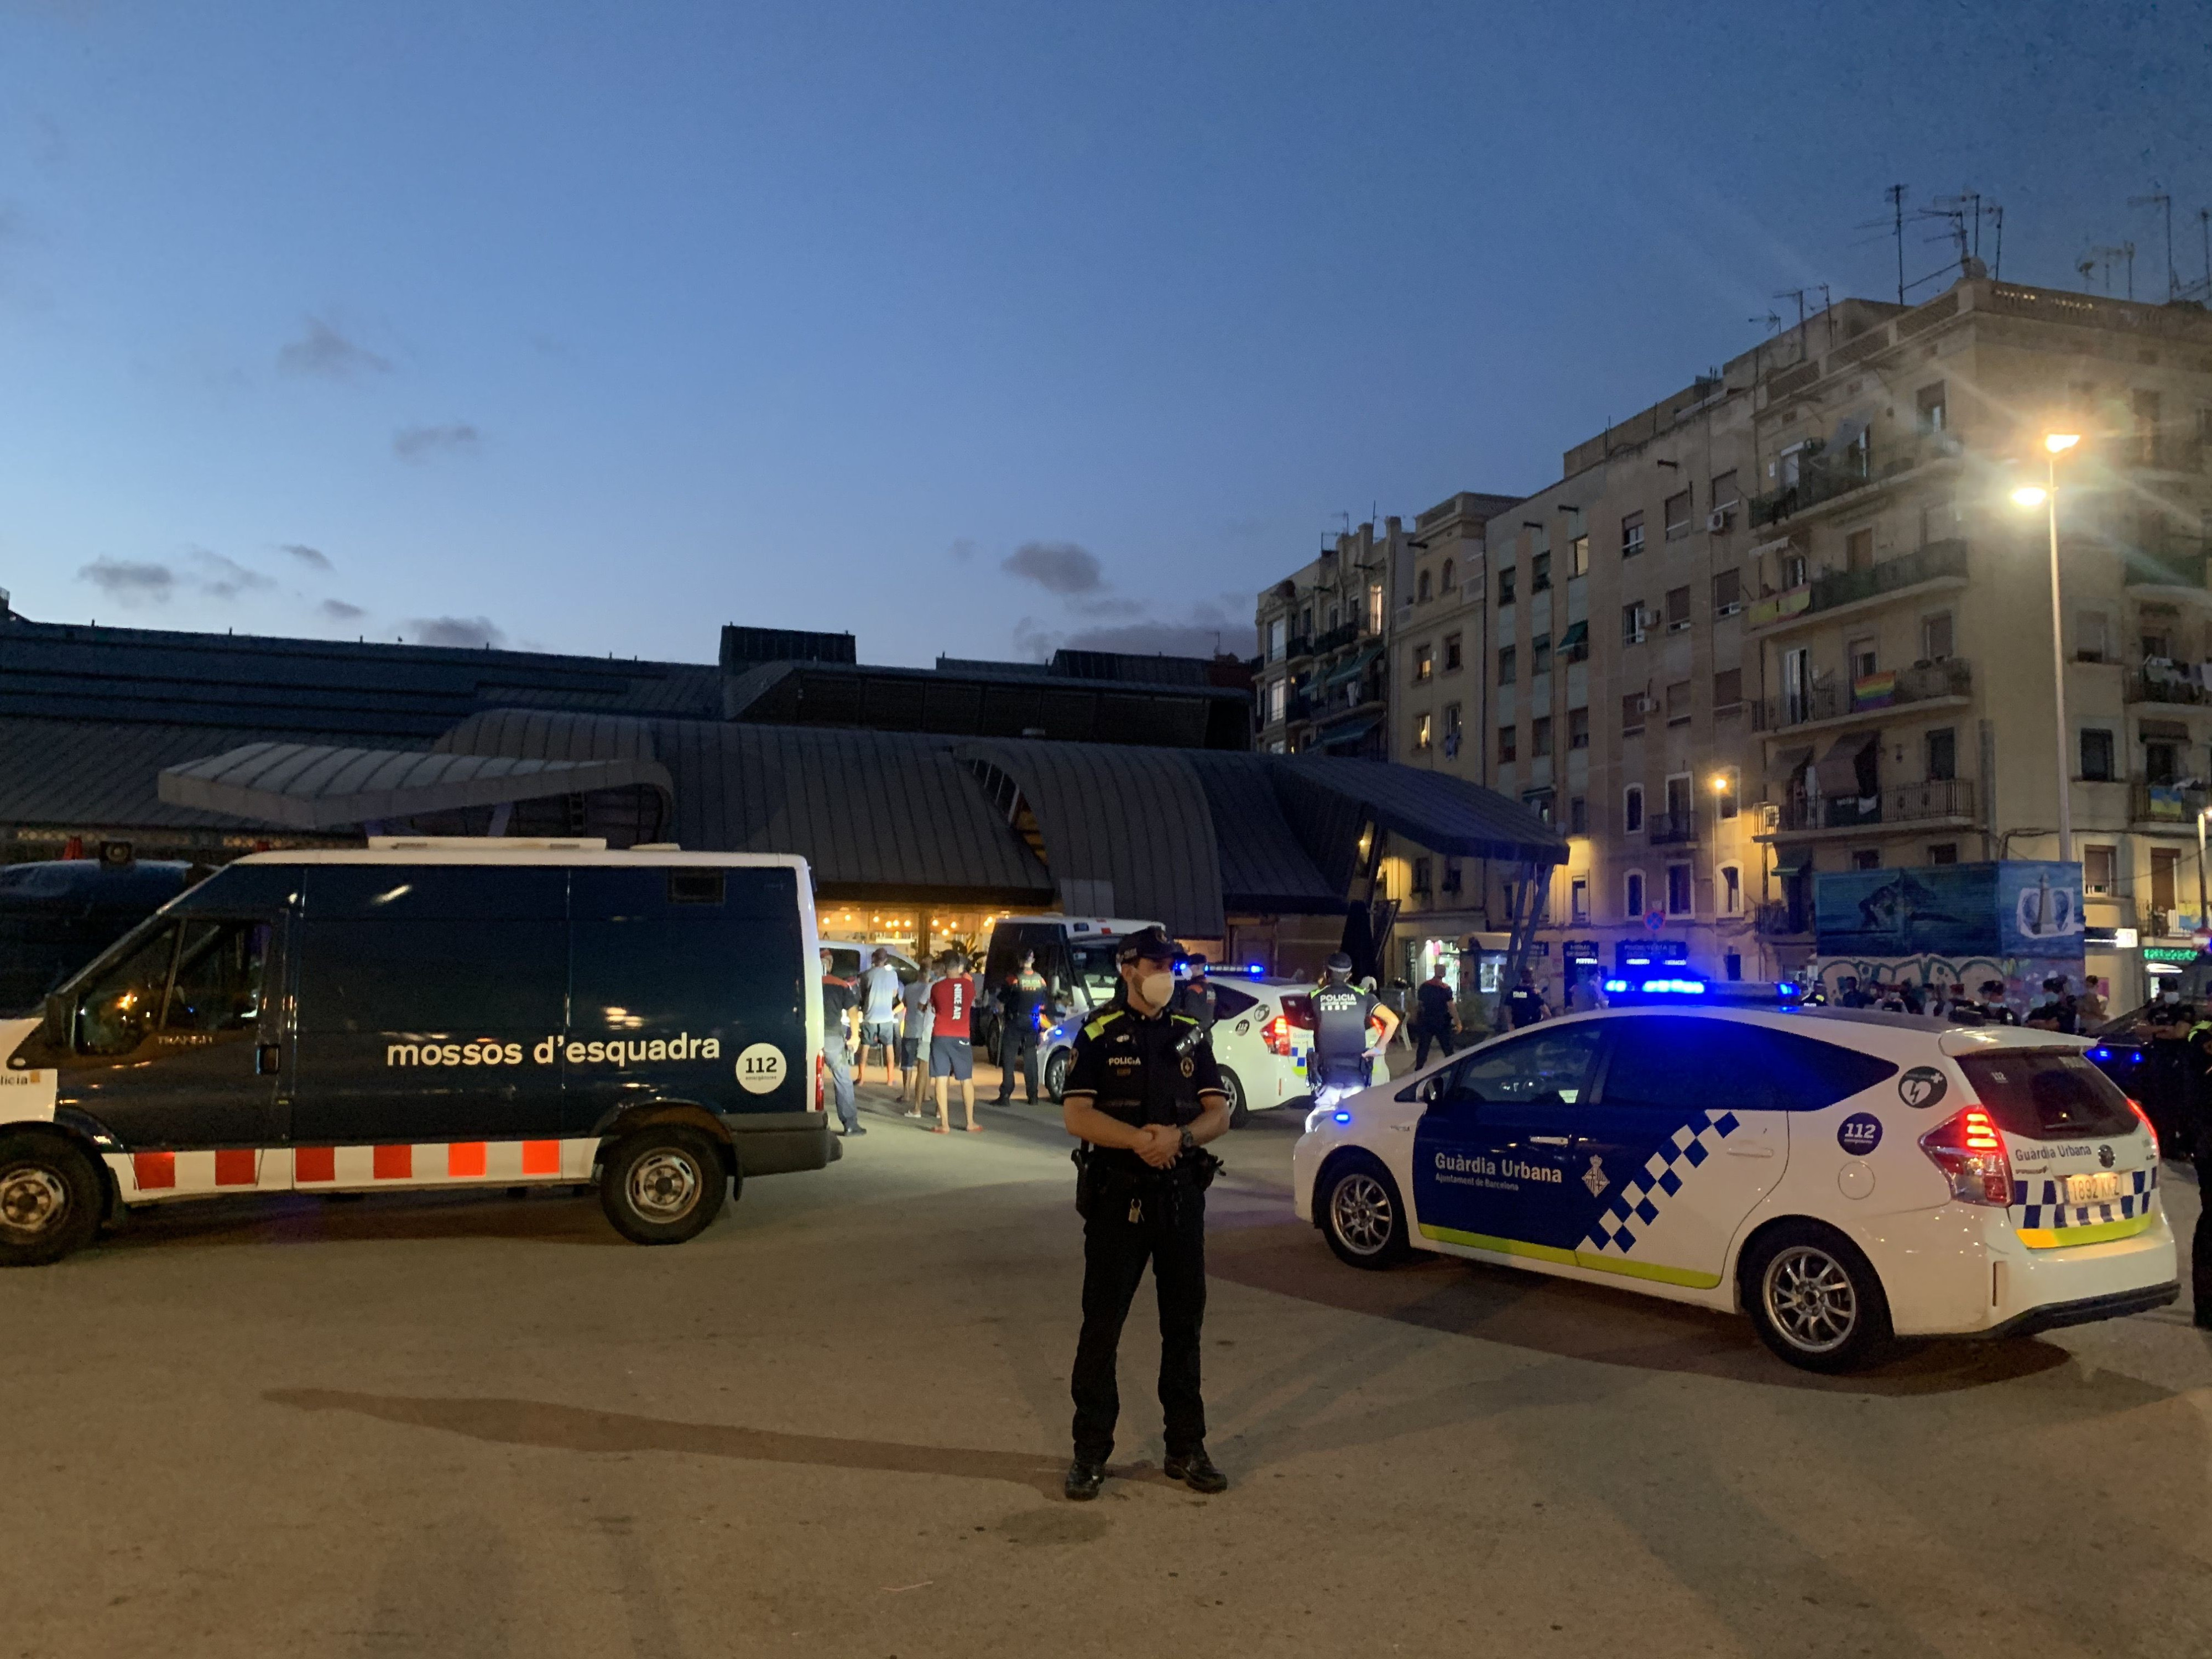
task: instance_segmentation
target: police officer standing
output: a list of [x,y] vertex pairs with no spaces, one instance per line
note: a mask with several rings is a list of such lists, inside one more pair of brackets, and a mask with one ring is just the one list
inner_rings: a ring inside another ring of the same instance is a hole
[[1507,999],[1510,1023],[1513,1029],[1519,1030],[1540,1022],[1549,1015],[1550,1009],[1534,982],[1533,970],[1524,968],[1522,971],[1519,983],[1511,989]]
[[1010,1105],[1018,1067],[1024,1080],[1026,1103],[1035,1105],[1037,1097],[1036,1057],[1038,1043],[1038,1013],[1048,1000],[1048,986],[1036,969],[1034,951],[1024,951],[1017,970],[1000,989],[1001,1024],[999,1056],[1002,1078],[995,1104]]
[[1187,977],[1180,988],[1175,1005],[1175,1012],[1191,1017],[1209,1038],[1218,1018],[1218,992],[1208,976],[1208,964],[1205,957],[1194,956],[1187,961]]
[[[1310,997],[1316,1028],[1309,1073],[1316,1107],[1332,1106],[1340,1098],[1368,1086],[1368,1063],[1382,1055],[1398,1024],[1397,1017],[1371,993],[1348,983],[1352,965],[1350,955],[1339,951],[1325,963],[1325,979]],[[1381,1025],[1381,1036],[1370,1040],[1370,1025]]]
[[1079,1140],[1078,1207],[1085,1220],[1083,1319],[1072,1379],[1073,1455],[1063,1487],[1069,1499],[1091,1500],[1102,1488],[1119,1413],[1116,1359],[1120,1334],[1148,1260],[1153,1269],[1161,1334],[1160,1398],[1164,1416],[1165,1474],[1202,1493],[1220,1492],[1229,1483],[1206,1455],[1200,1376],[1200,1336],[1205,1299],[1204,1192],[1218,1162],[1199,1149],[1229,1127],[1230,1105],[1209,1042],[1194,1018],[1174,1011],[1177,945],[1161,928],[1150,927],[1124,939],[1118,953],[1121,988],[1113,1004],[1085,1024],[1074,1046],[1063,1095],[1065,1126]]

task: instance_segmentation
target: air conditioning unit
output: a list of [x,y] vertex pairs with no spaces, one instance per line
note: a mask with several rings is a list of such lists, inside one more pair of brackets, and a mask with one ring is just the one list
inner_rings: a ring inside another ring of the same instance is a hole
[[1732,519],[1731,510],[1727,507],[1720,507],[1709,512],[1705,526],[1708,532],[1719,533],[1728,529]]
[[1639,627],[1626,635],[1625,642],[1632,645],[1639,645],[1646,641],[1647,635],[1645,629]]
[[1657,712],[1659,705],[1656,698],[1647,694],[1638,696],[1637,704],[1639,712],[1648,714]]
[[1742,602],[1740,600],[1722,605],[1717,609],[1717,617],[1726,617],[1735,616],[1741,612],[1744,607]]

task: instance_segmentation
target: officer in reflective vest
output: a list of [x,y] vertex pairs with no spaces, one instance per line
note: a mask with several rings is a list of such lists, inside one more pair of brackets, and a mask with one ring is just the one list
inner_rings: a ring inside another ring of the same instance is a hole
[[[1397,1017],[1375,994],[1348,983],[1352,963],[1348,953],[1333,953],[1325,964],[1326,979],[1310,996],[1316,1027],[1309,1076],[1316,1107],[1328,1107],[1369,1085],[1369,1062],[1380,1057],[1398,1024]],[[1371,1027],[1381,1026],[1380,1036],[1371,1036]]]
[[1085,1221],[1083,1320],[1072,1380],[1073,1456],[1064,1485],[1070,1499],[1093,1499],[1102,1488],[1118,1415],[1116,1359],[1121,1331],[1148,1261],[1154,1274],[1161,1337],[1158,1391],[1164,1415],[1165,1475],[1205,1494],[1222,1492],[1228,1482],[1207,1455],[1200,1374],[1200,1336],[1205,1300],[1204,1192],[1219,1163],[1200,1148],[1229,1127],[1230,1103],[1206,1032],[1191,1017],[1175,1012],[1176,944],[1161,928],[1149,927],[1126,939],[1118,952],[1121,989],[1114,1002],[1084,1025],[1073,1048],[1063,1097],[1065,1126],[1084,1146],[1078,1154],[1078,1208]]

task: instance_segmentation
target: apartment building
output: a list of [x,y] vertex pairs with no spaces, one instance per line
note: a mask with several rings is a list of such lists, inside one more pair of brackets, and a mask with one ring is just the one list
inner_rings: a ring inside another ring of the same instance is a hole
[[[2212,600],[2204,568],[2212,487],[2212,317],[2187,303],[2155,307],[1976,277],[1909,310],[1848,302],[1802,361],[1760,380],[1741,580],[1752,601],[1740,624],[1757,659],[1758,718],[1780,905],[1768,932],[1785,952],[1808,951],[1810,873],[2006,857],[2054,858],[2058,789],[2068,789],[2092,933],[2087,972],[2114,976],[2116,997],[2141,994],[2142,957],[2123,944],[2204,928],[2196,826],[2212,763]],[[2080,435],[2057,461],[2067,764],[2058,767],[2045,511],[2014,504],[2014,488],[2048,483],[2047,433]]]
[[1264,753],[1317,752],[1379,759],[1389,759],[1389,684],[1385,652],[1392,617],[1395,574],[1402,568],[1408,542],[1400,519],[1389,516],[1379,530],[1371,521],[1340,535],[1315,560],[1257,595],[1256,622],[1261,655],[1255,675],[1258,749]]
[[[1401,620],[1393,646],[1397,759],[1479,781],[1535,809],[1568,834],[1571,856],[1549,885],[1533,966],[1553,991],[1636,957],[1686,963],[1707,975],[1757,977],[1777,972],[1781,960],[1757,926],[1771,890],[1759,811],[1759,657],[1747,640],[1747,565],[1757,538],[1747,507],[1760,475],[1758,410],[1761,381],[1803,363],[1810,325],[1787,332],[1564,453],[1561,480],[1534,495],[1484,509],[1478,538],[1467,537],[1468,511],[1448,502],[1416,520],[1415,584],[1425,562],[1443,575],[1437,531],[1458,530],[1451,592]],[[1386,864],[1403,959],[1424,964],[1492,918],[1502,931],[1510,910],[1503,871],[1455,871],[1415,855]],[[1849,301],[1836,310],[1838,328],[1863,327],[1882,308]]]

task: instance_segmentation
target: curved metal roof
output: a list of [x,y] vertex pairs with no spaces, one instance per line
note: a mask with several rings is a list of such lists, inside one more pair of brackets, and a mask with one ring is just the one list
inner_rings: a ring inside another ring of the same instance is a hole
[[561,760],[261,742],[163,769],[157,782],[161,799],[173,805],[235,815],[301,830],[327,830],[424,813],[639,785],[657,788],[665,799],[673,793],[667,769],[650,759]]

